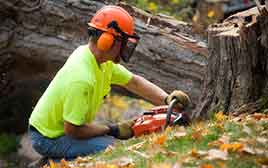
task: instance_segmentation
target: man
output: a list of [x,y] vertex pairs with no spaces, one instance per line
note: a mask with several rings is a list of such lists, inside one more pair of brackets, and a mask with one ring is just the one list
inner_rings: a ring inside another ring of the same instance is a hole
[[181,108],[187,105],[190,101],[188,96],[181,91],[175,91],[170,95],[155,85],[143,78],[130,72],[119,63],[120,59],[126,62],[128,62],[140,38],[134,32],[134,25],[132,17],[122,8],[117,6],[106,6],[99,10],[88,24],[89,26],[88,31],[90,38],[88,45],[84,45],[77,48],[71,55],[52,81],[47,89],[38,102],[33,111],[29,120],[30,127],[29,131],[33,147],[37,152],[46,157],[71,159],[76,157],[95,153],[104,149],[109,145],[113,144],[116,138],[121,139],[127,139],[132,137],[133,133],[131,127],[134,121],[127,121],[112,125],[98,125],[92,123],[104,97],[109,93],[111,84],[122,86],[128,90],[141,96],[156,105],[162,105],[170,102],[173,97],[178,97]]

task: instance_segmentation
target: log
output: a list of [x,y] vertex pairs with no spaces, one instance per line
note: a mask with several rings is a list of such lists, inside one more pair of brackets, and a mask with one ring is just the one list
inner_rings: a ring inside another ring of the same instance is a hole
[[[28,117],[41,94],[44,92],[49,82],[75,48],[80,45],[86,44],[88,40],[87,33],[87,23],[96,11],[106,4],[114,4],[117,2],[103,0],[99,1],[89,0],[14,0],[0,0],[0,17],[1,21],[0,30],[0,113],[1,117],[0,123],[0,132],[8,128],[13,130],[18,130],[9,127],[15,123],[24,121],[20,124],[25,126],[18,132],[26,131]],[[127,5],[122,2],[120,5],[130,12],[135,18],[136,30],[141,37],[141,41],[130,63],[125,66],[133,72],[145,77],[169,92],[175,89],[180,89],[185,91],[190,94],[195,105],[201,92],[200,92],[206,65],[208,52],[206,42],[200,37],[192,33],[190,24],[178,21],[171,17],[160,14],[155,16],[149,13]],[[9,124],[5,121],[8,117],[10,120]]]
[[261,110],[261,108],[267,108],[266,101],[267,103],[268,87],[268,15],[267,10],[262,6],[261,10],[256,7],[249,10],[235,14],[226,19],[223,23],[211,25],[208,30],[208,45],[209,49],[208,66],[202,92],[202,96],[193,116],[194,117],[206,117],[217,111],[224,111],[225,113],[242,112],[248,111],[241,107],[249,107],[254,113],[254,109]]

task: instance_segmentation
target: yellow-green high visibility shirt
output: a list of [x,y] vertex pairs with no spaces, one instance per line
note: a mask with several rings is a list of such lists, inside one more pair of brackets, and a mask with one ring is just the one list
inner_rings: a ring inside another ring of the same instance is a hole
[[102,64],[98,65],[94,56],[89,49],[88,44],[77,48],[71,55],[63,66],[56,75],[42,96],[39,100],[32,113],[29,120],[30,125],[34,126],[40,133],[47,137],[54,138],[64,135],[64,121],[67,121],[75,125],[82,125],[91,121],[94,120],[96,113],[103,101],[103,98],[109,93],[111,84],[123,85],[127,84],[134,75],[121,65],[108,61]]

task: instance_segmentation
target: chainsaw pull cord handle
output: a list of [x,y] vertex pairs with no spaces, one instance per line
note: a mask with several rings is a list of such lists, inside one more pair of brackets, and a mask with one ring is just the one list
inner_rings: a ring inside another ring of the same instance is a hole
[[170,123],[170,121],[174,106],[179,102],[179,100],[175,98],[173,99],[172,100],[168,106],[167,112],[167,116],[166,120],[165,129],[167,128]]

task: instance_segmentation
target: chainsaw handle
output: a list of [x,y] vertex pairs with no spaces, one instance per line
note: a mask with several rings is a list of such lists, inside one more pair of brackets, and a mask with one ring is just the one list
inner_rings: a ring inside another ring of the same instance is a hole
[[166,129],[169,124],[170,126],[170,121],[174,106],[179,102],[179,100],[175,98],[173,99],[172,100],[168,106],[167,113],[167,115],[165,127]]

